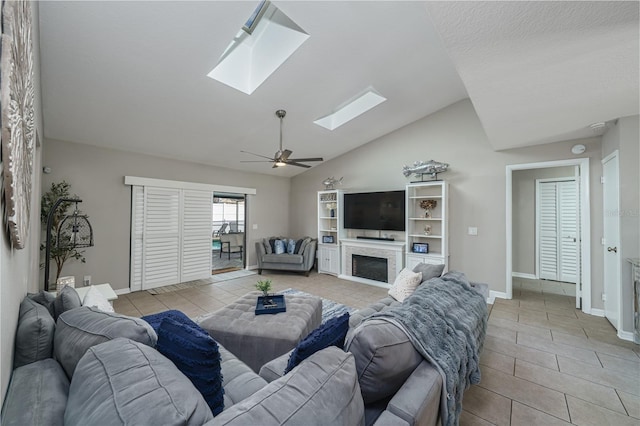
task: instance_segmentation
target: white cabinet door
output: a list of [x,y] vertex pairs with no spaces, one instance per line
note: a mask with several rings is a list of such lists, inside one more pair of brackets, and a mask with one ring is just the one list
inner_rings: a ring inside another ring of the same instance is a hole
[[325,273],[337,275],[340,271],[340,266],[339,253],[337,247],[333,247],[325,245],[320,245],[318,249],[318,273]]

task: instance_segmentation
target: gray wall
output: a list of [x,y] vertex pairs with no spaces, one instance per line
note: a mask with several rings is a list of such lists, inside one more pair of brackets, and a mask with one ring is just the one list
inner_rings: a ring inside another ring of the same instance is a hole
[[[40,230],[39,226],[40,204],[40,193],[41,148],[37,148],[35,155],[34,174],[32,190],[31,211],[31,217],[28,241],[24,249],[18,250],[12,249],[6,227],[2,225],[2,241],[0,245],[0,334],[1,343],[0,358],[0,387],[1,399],[3,402],[12,370],[14,338],[17,325],[19,306],[21,301],[28,291],[37,291],[37,276],[39,257],[39,250]],[[35,106],[35,116],[38,134],[41,139],[43,134],[40,83],[38,10],[38,2],[30,2],[33,13],[32,35],[34,42]],[[3,213],[5,208],[3,198],[2,207]]]
[[621,235],[619,251],[619,255],[621,266],[621,295],[622,331],[633,332],[633,292],[631,272],[631,265],[626,258],[640,258],[640,169],[638,160],[640,156],[639,116],[620,118],[615,125],[608,130],[603,137],[602,148],[602,159],[616,150],[619,150],[620,230]]
[[[46,191],[51,183],[65,180],[71,184],[71,190],[83,200],[80,209],[88,215],[94,231],[95,246],[85,250],[86,262],[70,261],[63,267],[62,275],[75,275],[77,283],[86,275],[91,275],[93,283],[109,282],[115,290],[129,288],[131,188],[123,184],[126,175],[170,180],[256,188],[256,196],[248,196],[246,222],[249,265],[257,264],[254,246],[256,240],[273,235],[287,235],[289,230],[289,203],[290,179],[249,173],[109,149],[105,149],[83,144],[52,140],[48,140],[42,164],[52,168],[52,173],[43,176],[42,189]],[[51,276],[55,278],[55,266],[51,265]],[[253,224],[259,225],[257,230],[252,229]]]
[[[466,100],[452,105],[434,114],[417,121],[335,159],[328,161],[292,179],[291,192],[292,212],[291,231],[297,234],[312,234],[316,232],[315,192],[322,189],[322,180],[329,176],[344,177],[343,190],[369,190],[402,189],[409,180],[401,174],[402,166],[420,160],[433,159],[451,164],[449,171],[441,176],[450,183],[450,268],[463,271],[473,280],[489,283],[491,291],[506,292],[506,226],[506,165],[575,158],[569,151],[577,140],[532,147],[495,152],[490,145],[470,101]],[[590,157],[591,217],[591,234],[598,236],[592,240],[592,295],[599,295],[602,290],[602,247],[598,244],[602,226],[602,195],[599,182],[601,150],[600,137],[578,141],[586,145],[587,151],[580,157]],[[478,227],[478,236],[467,236],[468,226]],[[593,307],[601,307],[600,298],[593,297]],[[356,120],[348,125],[358,125]]]
[[512,222],[513,272],[517,273],[535,275],[536,247],[535,219],[536,197],[535,188],[537,179],[543,179],[565,177],[571,177],[575,175],[575,167],[560,167],[514,171],[512,175]]

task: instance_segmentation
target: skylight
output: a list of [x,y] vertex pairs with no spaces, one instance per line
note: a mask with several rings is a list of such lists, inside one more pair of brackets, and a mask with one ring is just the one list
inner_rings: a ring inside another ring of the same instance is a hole
[[207,76],[242,92],[250,95],[296,51],[310,36],[275,6],[267,1],[261,2],[219,59],[217,65]]
[[333,130],[373,108],[386,100],[384,97],[376,93],[372,89],[363,94],[331,114],[314,121],[314,123],[330,130]]

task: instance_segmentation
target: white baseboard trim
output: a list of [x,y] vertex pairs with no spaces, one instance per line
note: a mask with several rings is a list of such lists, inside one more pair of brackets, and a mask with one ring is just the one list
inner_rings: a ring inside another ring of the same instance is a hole
[[490,290],[489,295],[489,299],[488,297],[487,302],[488,304],[492,304],[494,303],[496,298],[507,299],[508,299],[507,294],[506,292],[501,292]]
[[512,277],[519,278],[530,279],[535,280],[539,278],[537,276],[533,274],[516,272],[512,272]]
[[588,312],[589,314],[600,317],[604,317],[605,315],[605,311],[602,309],[595,308],[591,308],[590,312]]
[[625,331],[619,330],[617,334],[620,339],[628,341],[634,342],[634,333],[632,332]]
[[130,288],[124,288],[122,289],[118,289],[113,291],[118,295],[122,295],[131,293],[131,292]]
[[258,269],[258,265],[256,264],[254,265],[250,265],[245,268],[248,270],[254,270]]

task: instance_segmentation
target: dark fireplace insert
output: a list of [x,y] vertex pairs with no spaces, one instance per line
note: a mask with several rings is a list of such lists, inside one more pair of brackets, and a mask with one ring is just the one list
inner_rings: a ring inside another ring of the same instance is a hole
[[371,280],[388,283],[388,262],[386,258],[373,257],[353,254],[352,257],[352,276],[369,279]]

